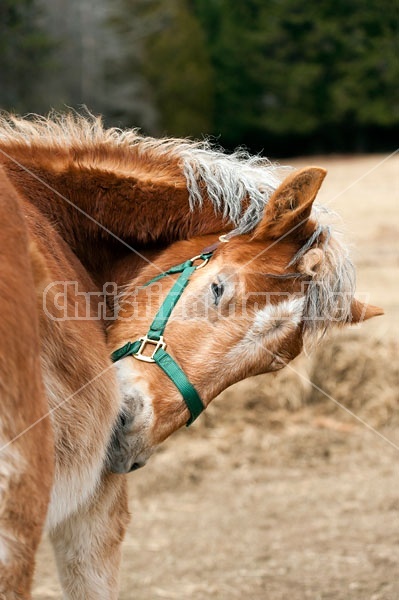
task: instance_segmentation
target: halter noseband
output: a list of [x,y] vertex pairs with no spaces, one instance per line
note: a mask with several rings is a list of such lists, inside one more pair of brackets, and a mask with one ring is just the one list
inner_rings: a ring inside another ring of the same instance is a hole
[[[146,287],[168,275],[180,273],[180,275],[166,297],[158,311],[147,333],[134,342],[128,342],[111,354],[111,360],[115,362],[127,356],[132,356],[138,360],[149,363],[156,363],[171,380],[180,392],[190,413],[190,417],[186,424],[188,427],[201,413],[205,407],[196,389],[190,382],[181,368],[169,353],[165,351],[167,345],[162,336],[173,309],[180,298],[194,271],[205,266],[211,258],[217,244],[205,249],[202,253],[185,262],[175,266],[155,277],[141,287]],[[147,345],[153,345],[154,349],[151,355],[144,355],[143,351]],[[194,263],[199,260],[204,261],[195,267]]]

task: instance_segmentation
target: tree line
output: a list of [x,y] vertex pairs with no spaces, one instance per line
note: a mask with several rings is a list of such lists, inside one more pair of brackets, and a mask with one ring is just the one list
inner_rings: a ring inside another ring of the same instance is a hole
[[380,151],[393,149],[399,129],[399,72],[396,4],[391,0],[322,0],[318,3],[306,3],[300,0],[102,0],[0,0],[0,107],[19,112],[46,112],[52,107],[88,105],[93,111],[102,113],[109,124],[136,126],[153,135],[214,136],[228,149],[240,144],[276,156],[332,151]]

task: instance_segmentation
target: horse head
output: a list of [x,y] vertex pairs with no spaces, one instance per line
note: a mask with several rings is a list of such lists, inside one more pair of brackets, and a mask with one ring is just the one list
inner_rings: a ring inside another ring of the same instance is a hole
[[205,250],[204,268],[196,268],[193,262],[188,284],[180,293],[165,324],[162,353],[167,352],[199,397],[205,408],[222,390],[246,377],[279,370],[298,355],[304,346],[315,343],[331,327],[355,323],[383,313],[380,308],[365,304],[354,298],[355,274],[347,249],[335,232],[321,224],[313,203],[326,173],[322,168],[309,167],[291,175],[278,187],[267,204],[262,219],[251,233],[223,237],[219,244],[215,235],[177,242],[158,254],[150,267],[145,267],[123,295],[118,319],[109,328],[109,343],[111,351],[131,347],[135,350],[116,362],[117,375],[123,399],[123,412],[114,434],[110,455],[111,469],[117,472],[128,472],[143,465],[155,447],[172,433],[190,420],[190,410],[173,378],[155,363],[146,362],[159,348],[155,342],[125,346],[146,334],[157,312],[175,284],[176,276],[172,273],[146,286],[142,285],[160,272],[194,256],[204,254],[204,247],[214,246]]

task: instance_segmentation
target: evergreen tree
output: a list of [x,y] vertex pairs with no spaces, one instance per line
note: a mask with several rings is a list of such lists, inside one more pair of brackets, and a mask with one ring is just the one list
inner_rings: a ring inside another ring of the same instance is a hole
[[[111,22],[119,31],[126,54],[119,62],[119,72],[114,67],[112,79],[135,79],[142,79],[142,96],[156,108],[157,116],[151,128],[153,133],[183,136],[188,135],[199,136],[210,131],[212,115],[212,71],[202,29],[187,0],[172,0],[166,3],[161,0],[122,0]],[[135,108],[132,104],[130,116],[134,118]],[[125,15],[129,15],[128,22]]]
[[50,57],[52,45],[48,36],[44,34],[38,23],[38,8],[35,0],[2,0],[0,4],[0,104],[1,108],[21,112],[40,111],[44,108],[47,109],[47,103],[37,92],[38,81],[44,77],[50,66]]
[[398,97],[399,63],[397,59],[397,18],[392,0],[352,0],[325,0],[319,3],[305,3],[301,0],[249,0],[239,3],[229,0],[195,0],[196,11],[208,36],[215,75],[215,133],[220,132],[223,140],[232,145],[241,141],[274,147],[290,146],[292,140],[306,144],[303,149],[364,149],[368,136],[380,137],[389,133],[389,129],[398,131],[399,117],[399,101]]

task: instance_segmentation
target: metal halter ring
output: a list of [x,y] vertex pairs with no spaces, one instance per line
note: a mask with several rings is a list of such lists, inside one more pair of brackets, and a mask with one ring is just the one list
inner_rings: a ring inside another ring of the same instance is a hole
[[[166,344],[162,335],[160,335],[158,340],[151,339],[146,335],[139,338],[139,341],[141,344],[137,352],[132,355],[135,358],[144,362],[148,362],[152,363],[156,362],[154,356],[158,349],[161,348],[165,351]],[[143,352],[147,344],[155,346],[154,350],[150,356],[144,355]]]
[[219,241],[223,243],[227,243],[229,242],[229,238],[226,238],[227,234],[225,234],[220,236],[219,237]]
[[202,259],[203,261],[202,263],[197,266],[196,265],[196,270],[203,268],[209,262],[210,256],[205,258],[204,259],[203,255],[198,255],[194,257],[189,260],[193,263],[198,260]]

